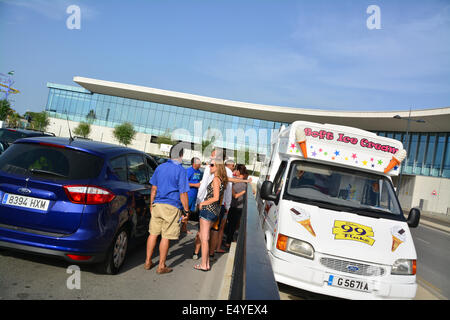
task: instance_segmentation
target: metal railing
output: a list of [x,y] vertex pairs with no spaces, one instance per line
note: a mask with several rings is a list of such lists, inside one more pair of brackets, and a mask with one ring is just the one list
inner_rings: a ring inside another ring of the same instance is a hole
[[229,300],[280,300],[278,287],[276,283],[265,243],[264,234],[261,227],[255,198],[253,194],[251,185],[249,183],[245,196],[237,242],[236,251],[234,261]]

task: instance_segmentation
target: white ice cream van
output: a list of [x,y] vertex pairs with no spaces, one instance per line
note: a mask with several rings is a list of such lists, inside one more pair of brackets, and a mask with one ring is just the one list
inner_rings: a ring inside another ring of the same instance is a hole
[[278,282],[321,294],[350,299],[413,299],[416,294],[416,252],[409,228],[418,226],[421,211],[413,208],[405,220],[390,176],[398,175],[401,163],[406,156],[402,143],[396,140],[378,136],[373,133],[355,128],[326,124],[297,121],[286,128],[282,127],[272,140],[272,153],[262,167],[257,196],[259,214],[275,277]]

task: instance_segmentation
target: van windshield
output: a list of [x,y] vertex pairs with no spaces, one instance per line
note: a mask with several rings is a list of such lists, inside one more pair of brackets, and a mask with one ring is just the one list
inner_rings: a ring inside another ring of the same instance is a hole
[[321,207],[329,208],[335,210],[344,211],[379,218],[389,218],[397,220],[404,220],[400,206],[392,185],[389,179],[380,175],[362,172],[331,166],[307,163],[300,161],[292,161],[287,179],[284,198],[297,201],[312,203]]

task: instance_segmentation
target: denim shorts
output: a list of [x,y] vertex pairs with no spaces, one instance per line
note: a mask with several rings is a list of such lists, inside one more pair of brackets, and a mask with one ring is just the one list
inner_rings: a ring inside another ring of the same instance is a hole
[[199,213],[199,217],[206,220],[211,222],[215,222],[217,219],[218,218],[215,214],[208,210],[202,209]]

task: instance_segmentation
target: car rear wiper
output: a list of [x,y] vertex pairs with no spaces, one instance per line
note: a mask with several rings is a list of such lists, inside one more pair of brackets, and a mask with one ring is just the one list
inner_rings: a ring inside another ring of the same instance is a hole
[[57,173],[49,171],[37,169],[30,169],[30,172],[34,173],[38,173],[51,175],[64,178],[68,178],[69,177],[58,173]]

